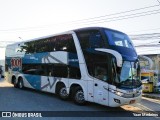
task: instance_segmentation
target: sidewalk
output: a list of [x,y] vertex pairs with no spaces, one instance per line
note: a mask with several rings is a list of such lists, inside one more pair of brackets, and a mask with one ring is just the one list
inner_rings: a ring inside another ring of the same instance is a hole
[[0,81],[0,88],[3,87],[13,87],[13,85],[4,80],[4,79],[3,77]]
[[142,93],[142,97],[152,98],[155,99],[160,100],[160,93]]

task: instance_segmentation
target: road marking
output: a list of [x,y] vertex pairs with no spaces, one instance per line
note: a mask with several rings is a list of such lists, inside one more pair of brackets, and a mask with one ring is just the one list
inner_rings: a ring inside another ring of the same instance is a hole
[[[153,113],[158,114],[158,113],[151,109],[139,103],[136,104],[138,105],[143,108],[141,108],[142,110],[142,111],[147,112],[151,111]],[[159,119],[160,117],[158,116],[159,117],[154,117],[157,119]],[[145,110],[146,111],[144,111],[144,110]]]
[[153,99],[144,97],[141,98],[155,103],[160,104],[160,100]]
[[[154,112],[155,111],[139,103],[136,104],[143,108],[142,109],[143,111],[146,110],[146,111],[153,111]],[[144,109],[143,109],[144,108]]]
[[142,109],[138,107],[129,105],[124,105],[120,107],[127,111],[142,111]]

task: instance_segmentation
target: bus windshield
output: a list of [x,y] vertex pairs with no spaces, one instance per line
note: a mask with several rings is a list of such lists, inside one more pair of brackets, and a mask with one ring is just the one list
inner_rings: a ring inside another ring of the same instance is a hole
[[129,88],[133,88],[141,86],[139,68],[138,61],[137,63],[135,62],[124,61],[120,74],[119,79],[120,79],[119,83],[120,81],[120,86],[122,87]]
[[133,48],[133,46],[131,42],[131,41],[128,36],[123,33],[113,31],[109,30],[105,30],[105,34],[107,35],[110,46],[111,45],[120,47]]

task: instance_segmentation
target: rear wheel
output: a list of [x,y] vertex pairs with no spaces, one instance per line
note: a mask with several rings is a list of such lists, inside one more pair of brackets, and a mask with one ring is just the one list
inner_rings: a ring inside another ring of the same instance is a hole
[[76,87],[74,91],[73,98],[74,102],[79,105],[84,105],[86,102],[84,97],[84,93],[81,87]]
[[12,79],[12,82],[15,88],[17,88],[18,87],[16,82],[16,78],[14,76]]
[[65,100],[67,100],[69,96],[67,92],[67,90],[65,86],[61,86],[58,91],[58,97],[59,95],[60,99]]
[[24,88],[23,79],[21,78],[18,82],[18,88],[23,89]]

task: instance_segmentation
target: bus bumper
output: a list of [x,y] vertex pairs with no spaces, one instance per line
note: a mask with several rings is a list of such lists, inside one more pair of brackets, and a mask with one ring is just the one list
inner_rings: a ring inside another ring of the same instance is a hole
[[126,98],[122,97],[112,93],[110,93],[109,98],[109,106],[114,107],[118,107],[124,105],[134,104],[140,102],[141,100],[142,95],[136,96],[138,97]]

